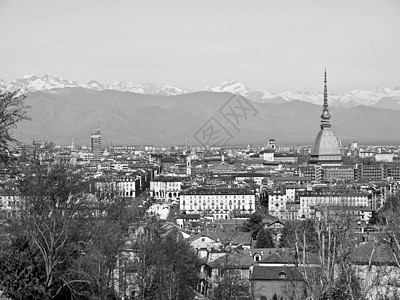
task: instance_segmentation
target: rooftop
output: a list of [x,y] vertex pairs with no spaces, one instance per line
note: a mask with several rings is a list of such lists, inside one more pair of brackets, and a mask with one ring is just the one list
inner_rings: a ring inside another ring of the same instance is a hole
[[253,191],[242,188],[192,188],[194,189],[189,189],[182,192],[181,195],[254,195]]
[[263,266],[255,265],[253,268],[253,272],[251,276],[250,280],[256,280],[277,281],[303,281],[303,277],[299,271],[294,267],[272,266]]

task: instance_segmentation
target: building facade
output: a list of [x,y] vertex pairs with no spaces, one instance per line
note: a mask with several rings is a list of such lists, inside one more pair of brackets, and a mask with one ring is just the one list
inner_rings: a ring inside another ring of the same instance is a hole
[[298,213],[299,219],[309,219],[315,217],[315,208],[323,206],[328,207],[339,207],[346,210],[346,207],[370,207],[369,198],[369,194],[365,192],[349,190],[342,190],[338,191],[328,190],[320,189],[322,190],[309,191],[305,191],[299,192],[298,196],[300,204],[300,208]]
[[167,201],[178,201],[182,190],[182,186],[183,180],[181,177],[164,177],[160,176],[155,178],[151,180],[150,185],[150,190],[153,194],[154,200]]
[[321,116],[320,130],[316,138],[312,151],[311,155],[310,164],[329,165],[342,165],[342,159],[339,144],[331,128],[330,115],[328,106],[327,85],[327,80],[326,71],[325,69],[324,90],[324,99],[323,110]]
[[210,216],[214,219],[229,219],[241,214],[250,214],[255,212],[255,195],[253,191],[241,188],[197,188],[185,190],[181,193],[180,202],[180,209],[181,213],[192,214],[198,214]]
[[91,135],[91,150],[93,154],[93,159],[96,160],[100,160],[102,156],[102,150],[101,133],[99,128],[97,128],[96,132]]

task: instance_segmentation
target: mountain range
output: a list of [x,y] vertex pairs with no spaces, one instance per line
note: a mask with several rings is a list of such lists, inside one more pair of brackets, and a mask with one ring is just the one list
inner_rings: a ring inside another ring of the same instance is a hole
[[[47,75],[40,77],[33,75],[25,75],[24,77],[7,82],[0,79],[0,90],[20,90],[27,92],[43,91],[55,88],[80,87],[98,91],[110,89],[118,91],[129,92],[152,95],[173,96],[196,92],[196,90],[189,88],[183,88],[173,84],[145,83],[141,84],[129,82],[118,82],[111,84],[103,84],[96,81],[92,80],[85,84],[76,81],[66,80],[56,75]],[[320,92],[299,92],[289,91],[278,93],[272,93],[264,91],[254,91],[237,81],[231,80],[212,86],[203,88],[201,91],[217,92],[228,92],[234,94],[239,94],[255,102],[269,103],[273,103],[277,104],[295,100],[298,100],[320,105],[324,94]],[[354,107],[358,105],[374,106],[382,108],[400,110],[400,87],[396,88],[376,88],[370,91],[355,90],[340,94],[329,94],[329,99],[331,107]]]
[[[104,145],[160,144],[173,145],[184,144],[186,136],[191,144],[218,144],[218,139],[206,142],[211,130],[229,137],[228,144],[266,143],[269,138],[275,138],[280,144],[311,144],[318,132],[322,105],[322,96],[318,105],[300,100],[284,100],[271,102],[253,101],[223,90],[231,85],[223,86],[216,92],[217,87],[211,87],[206,90],[167,96],[160,95],[159,85],[150,87],[159,94],[137,93],[112,89],[93,88],[96,84],[92,82],[92,88],[72,85],[69,81],[61,87],[27,92],[26,104],[30,106],[28,113],[32,120],[21,122],[15,132],[15,137],[19,140],[28,142],[34,140],[50,141],[63,145],[70,145],[72,138],[77,145],[90,145],[90,135],[95,131],[99,121]],[[376,107],[380,103],[398,103],[391,98],[390,101],[380,99],[371,106],[359,105],[351,107],[336,106],[330,108],[332,119],[332,128],[337,137],[345,144],[349,142],[389,144],[400,143],[400,111],[391,109]],[[34,80],[38,86],[45,87],[46,85]],[[26,82],[30,82],[31,78],[25,78]],[[168,90],[174,90],[172,84]]]

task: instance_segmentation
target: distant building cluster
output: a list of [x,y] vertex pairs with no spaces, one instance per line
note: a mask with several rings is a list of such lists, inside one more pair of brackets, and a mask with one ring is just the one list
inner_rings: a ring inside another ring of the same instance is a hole
[[[240,276],[258,287],[257,299],[272,299],[273,295],[284,297],[276,286],[291,282],[302,283],[301,275],[294,271],[295,262],[291,259],[287,249],[255,249],[255,242],[250,233],[238,233],[237,228],[256,214],[262,216],[262,227],[272,231],[274,241],[277,246],[286,222],[306,220],[322,220],[350,216],[354,219],[353,229],[360,241],[371,241],[380,229],[370,223],[373,213],[381,208],[389,196],[397,194],[400,186],[400,148],[395,146],[360,146],[356,141],[344,147],[333,133],[327,95],[327,79],[325,72],[323,106],[320,121],[320,128],[313,145],[281,145],[273,138],[267,139],[266,145],[218,146],[213,147],[181,145],[177,146],[156,146],[102,145],[102,136],[99,127],[91,136],[91,149],[81,146],[58,147],[55,153],[42,153],[41,161],[45,161],[51,157],[62,163],[72,164],[81,168],[87,178],[93,179],[94,189],[113,188],[123,197],[148,205],[147,215],[169,221],[178,228],[204,261],[202,272],[205,274],[197,289],[200,296],[206,298],[213,286],[215,277],[223,260],[227,258],[233,248],[237,249],[234,255],[242,268]],[[18,196],[3,191],[0,198],[2,216],[10,216],[22,204]],[[32,147],[42,147],[39,143]],[[311,259],[310,265],[316,263]]]

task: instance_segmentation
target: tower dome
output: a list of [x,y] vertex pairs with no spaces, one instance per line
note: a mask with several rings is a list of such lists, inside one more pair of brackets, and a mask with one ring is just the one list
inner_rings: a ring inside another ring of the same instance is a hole
[[331,128],[330,115],[328,106],[327,87],[327,78],[326,71],[325,69],[324,88],[324,99],[323,110],[321,115],[321,119],[320,130],[317,136],[312,149],[310,163],[314,164],[329,165],[341,165],[342,161],[340,149],[338,141],[335,136]]

